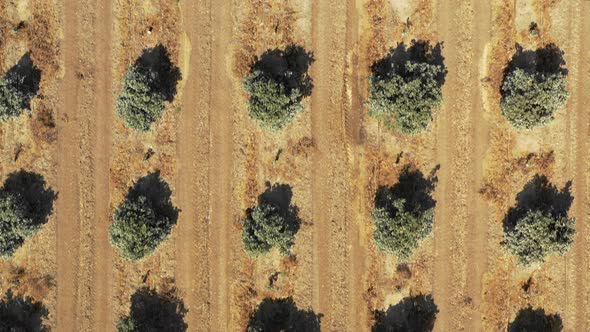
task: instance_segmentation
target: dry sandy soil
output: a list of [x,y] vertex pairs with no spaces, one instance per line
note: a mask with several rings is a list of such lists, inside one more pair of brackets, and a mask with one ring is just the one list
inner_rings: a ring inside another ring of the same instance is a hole
[[[561,317],[565,331],[585,331],[590,325],[590,230],[586,223],[590,210],[590,117],[587,110],[590,104],[590,1],[580,0],[179,0],[1,0],[0,7],[0,67],[2,74],[28,52],[42,72],[39,95],[32,103],[33,113],[0,125],[0,180],[21,169],[37,173],[59,194],[52,214],[40,232],[17,251],[14,259],[0,262],[0,290],[31,296],[47,308],[46,324],[55,331],[113,331],[118,318],[129,311],[130,297],[141,286],[174,291],[185,303],[189,331],[244,331],[250,315],[263,298],[293,297],[299,308],[321,314],[322,331],[370,331],[375,311],[385,310],[410,295],[431,294],[438,309],[434,331],[505,331],[520,309],[530,306]],[[448,72],[443,90],[444,101],[427,132],[412,138],[397,134],[367,115],[369,65],[387,54],[390,48],[414,39],[440,43]],[[573,203],[569,214],[577,218],[575,245],[565,256],[550,256],[545,264],[524,268],[502,250],[502,219],[523,187],[535,174],[544,174],[560,189],[570,180]],[[553,42],[564,51],[571,98],[549,126],[524,133],[516,133],[499,112],[499,90],[503,72],[518,43],[531,49]],[[434,230],[404,267],[374,246],[370,216],[376,188],[395,183],[403,166],[408,163],[437,178],[434,196],[436,203]],[[247,116],[247,98],[240,85],[254,59],[267,50],[297,44],[314,53],[310,71],[315,89],[292,124],[276,135],[263,130]],[[109,244],[108,229],[113,211],[136,180],[157,171],[172,191],[172,201],[181,211],[171,235],[152,256],[138,263],[125,262]],[[140,135],[125,128],[113,109],[123,75],[144,49],[163,44],[182,73],[175,98],[152,132]],[[291,258],[276,253],[254,260],[242,248],[240,220],[269,184],[289,184],[302,221]],[[528,29],[531,21],[539,23],[539,35],[531,36]],[[149,147],[157,153],[146,162],[142,159]],[[268,287],[269,277],[280,271],[274,287]]]

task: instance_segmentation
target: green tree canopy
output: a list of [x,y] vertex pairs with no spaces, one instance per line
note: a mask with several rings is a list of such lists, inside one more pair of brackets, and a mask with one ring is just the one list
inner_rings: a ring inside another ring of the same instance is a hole
[[432,331],[439,311],[431,295],[424,295],[420,295],[403,298],[398,304],[389,306],[387,310],[374,312],[374,317],[375,323],[372,328],[372,332],[403,332],[410,331],[423,332]]
[[442,101],[442,86],[446,72],[440,53],[440,44],[432,48],[427,41],[413,41],[408,50],[402,42],[397,48],[392,50],[390,54],[373,65],[370,80],[370,96],[367,103],[369,115],[384,120],[386,124],[390,125],[405,134],[417,134],[425,130],[433,118],[433,113],[440,105]]
[[539,210],[530,210],[525,213],[523,217],[517,220],[515,225],[507,229],[504,244],[509,252],[519,257],[520,262],[526,265],[536,262],[543,262],[546,256],[550,254],[557,254],[562,255],[566,253],[572,245],[575,232],[575,219],[557,215]]
[[8,290],[5,295],[0,301],[0,331],[7,332],[46,332],[50,329],[44,324],[43,320],[47,318],[48,312],[46,308],[40,303],[27,296],[15,296],[11,290]]
[[31,214],[29,213],[30,209],[26,201],[19,195],[15,193],[10,193],[0,189],[0,255],[5,258],[11,257],[18,248],[23,244],[25,240],[37,233],[40,228],[40,224],[36,222]]
[[150,130],[152,124],[161,118],[165,110],[165,101],[172,101],[176,93],[176,85],[181,77],[180,70],[171,63],[168,52],[161,44],[156,47],[144,50],[142,55],[128,70],[124,78],[123,83],[122,91],[116,102],[116,106],[117,112],[127,127],[142,132]]
[[296,332],[302,331],[311,332],[320,332],[320,316],[309,310],[298,309],[292,298],[276,299],[265,298],[259,305],[257,309],[250,318],[246,332],[262,332],[273,331]]
[[184,317],[187,312],[181,300],[172,294],[161,294],[150,288],[144,287],[136,291],[131,299],[131,310],[128,316],[121,317],[117,323],[117,332],[154,332],[158,331],[179,332],[183,332],[187,330],[188,326],[184,321]]
[[116,210],[113,217],[113,222],[110,227],[109,231],[111,244],[119,249],[122,256],[131,260],[139,260],[151,254],[168,236],[174,223],[169,218],[157,214],[151,200],[144,196],[140,196],[136,198],[126,198],[123,202]]
[[151,81],[149,73],[135,65],[130,67],[124,79],[123,86],[123,90],[117,101],[116,109],[119,115],[123,120],[127,127],[143,132],[148,131],[153,123],[160,119],[165,109],[164,98],[162,95],[151,92],[150,87]]
[[530,307],[521,309],[513,322],[508,325],[508,332],[525,332],[532,331],[555,332],[561,332],[563,329],[563,324],[561,318],[558,314],[546,314],[544,309],[539,308],[535,309]]
[[500,106],[502,113],[513,126],[518,129],[530,129],[544,125],[553,120],[555,112],[564,106],[569,96],[566,79],[567,71],[564,67],[563,52],[555,44],[549,44],[536,50],[525,50],[517,44],[515,54],[508,65],[501,88],[502,97]]
[[519,68],[517,68],[507,75],[502,86],[502,96],[501,107],[502,113],[514,127],[522,129],[531,129],[535,127],[544,125],[554,119],[554,113],[559,109],[564,106],[568,98],[566,79],[564,75],[560,73],[550,73],[528,72]]
[[276,248],[284,255],[288,255],[293,244],[298,227],[288,214],[283,211],[279,206],[268,203],[261,203],[252,209],[247,217],[243,222],[243,229],[242,238],[246,251],[253,257],[268,253],[272,248]]
[[244,89],[249,95],[249,116],[256,121],[264,128],[273,131],[279,131],[292,121],[296,114],[304,109],[301,103],[303,98],[310,95],[312,87],[311,79],[307,73],[309,65],[313,60],[312,55],[299,46],[290,46],[283,50],[270,50],[263,54],[254,64],[251,71],[242,84]]
[[374,237],[377,247],[384,252],[393,254],[402,261],[408,260],[420,241],[431,233],[434,219],[434,210],[435,202],[431,196],[436,178],[432,177],[428,179],[424,178],[423,173],[407,165],[400,175],[399,182],[391,188],[380,187],[376,195],[375,206],[372,212],[372,218],[375,226]]
[[29,108],[30,100],[36,95],[39,88],[40,74],[40,70],[34,66],[28,52],[20,60],[17,65],[11,68],[4,76],[0,78],[0,122],[6,121],[12,118],[20,116],[25,110]]
[[575,233],[575,219],[567,216],[570,207],[573,201],[571,194],[571,182],[567,182],[565,186],[560,191],[555,185],[551,184],[548,178],[542,175],[535,175],[524,187],[522,191],[516,197],[517,205],[509,209],[504,220],[504,228],[505,238],[503,244],[508,252],[517,256],[521,264],[528,265],[535,262],[543,262],[546,256],[552,254],[564,255],[571,246]]

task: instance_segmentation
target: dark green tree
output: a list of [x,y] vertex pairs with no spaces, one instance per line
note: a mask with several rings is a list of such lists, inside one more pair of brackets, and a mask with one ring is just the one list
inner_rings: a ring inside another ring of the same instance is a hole
[[160,176],[160,172],[156,171],[139,179],[129,191],[120,206],[114,211],[112,223],[109,230],[111,244],[119,249],[122,256],[130,260],[139,260],[151,254],[169,235],[178,218],[178,209],[173,206],[171,199],[171,191],[168,185]]
[[446,72],[440,54],[440,44],[432,48],[428,42],[422,41],[413,41],[411,46],[407,49],[403,43],[391,51],[389,55],[372,66],[372,74],[370,78],[370,96],[367,104],[369,111],[369,115],[385,121],[385,123],[392,126],[404,134],[417,134],[425,130],[433,118],[433,113],[440,105],[442,101],[442,86]]
[[380,250],[394,255],[402,261],[408,260],[420,241],[431,233],[434,219],[434,208],[435,202],[431,196],[436,178],[425,179],[420,171],[407,166],[400,175],[399,182],[391,188],[383,187],[379,188],[375,201],[375,207],[372,212],[372,218],[375,226],[374,237],[377,246]]
[[30,100],[36,95],[39,88],[40,74],[40,70],[34,66],[28,53],[22,57],[18,64],[9,70],[0,80],[0,123],[20,115],[29,108]]
[[143,132],[149,130],[152,124],[161,118],[165,108],[165,99],[161,94],[153,93],[150,88],[151,81],[151,77],[146,70],[137,65],[130,67],[124,79],[122,92],[117,101],[116,109],[119,115],[123,120],[127,127]]
[[553,332],[560,332],[563,330],[563,326],[561,318],[558,314],[552,315],[546,314],[544,309],[537,309],[535,310],[531,307],[520,310],[517,316],[513,322],[508,325],[508,332],[530,332],[534,331]]
[[264,332],[273,331],[296,332],[302,331],[313,332],[320,332],[320,321],[321,315],[318,315],[311,311],[298,309],[292,298],[276,299],[265,298],[259,305],[257,309],[250,318],[246,332]]
[[174,223],[165,216],[157,215],[151,200],[144,196],[140,196],[136,198],[127,198],[123,202],[116,210],[113,217],[113,222],[110,227],[109,231],[111,244],[119,249],[123,257],[132,260],[139,260],[151,254],[168,236]]
[[253,257],[268,253],[273,248],[277,248],[284,255],[288,255],[294,243],[295,235],[298,227],[294,223],[289,217],[288,214],[283,212],[280,207],[269,203],[261,203],[250,211],[249,215],[243,222],[243,229],[242,238],[246,251]]
[[508,65],[501,88],[502,97],[500,106],[502,113],[513,126],[518,129],[530,129],[544,125],[553,120],[555,112],[564,106],[569,96],[566,79],[567,71],[564,67],[563,52],[552,43],[534,51],[530,50],[525,50],[517,44],[515,54]]
[[156,47],[144,50],[143,54],[134,64],[130,66],[124,78],[122,91],[116,103],[117,112],[127,127],[142,132],[150,130],[152,124],[161,118],[165,110],[165,101],[172,101],[176,93],[176,85],[181,77],[180,70],[171,63],[168,52],[161,44]]
[[5,258],[11,257],[18,248],[23,244],[25,240],[31,237],[39,231],[40,226],[29,212],[30,208],[25,200],[19,195],[15,193],[11,193],[1,190],[0,193],[0,255]]
[[536,175],[525,186],[517,196],[517,205],[509,209],[504,220],[504,229],[505,237],[503,244],[507,251],[517,256],[521,264],[528,265],[535,262],[543,262],[546,256],[552,254],[564,255],[572,245],[575,232],[575,219],[566,216],[574,198],[570,194],[571,182],[568,182],[564,188],[560,190],[549,182],[548,177]]
[[560,73],[550,73],[528,72],[518,67],[507,75],[502,86],[502,96],[501,107],[502,113],[514,127],[522,129],[531,129],[535,127],[544,125],[554,119],[554,113],[559,109],[564,106],[568,98],[566,79],[564,75]]
[[46,332],[50,330],[43,324],[43,319],[47,317],[48,313],[47,309],[39,302],[36,302],[30,297],[15,296],[10,289],[6,293],[4,298],[0,300],[0,331],[5,332]]
[[515,225],[506,231],[504,244],[509,252],[519,257],[520,262],[526,265],[536,262],[543,262],[546,256],[550,254],[557,254],[562,255],[566,253],[572,245],[575,232],[575,219],[557,215],[539,210],[529,210],[521,218],[516,221]]
[[439,311],[431,295],[421,295],[407,297],[394,306],[390,306],[387,310],[374,312],[374,317],[375,323],[372,328],[372,332],[428,332],[433,330],[436,317]]
[[249,95],[249,116],[256,121],[264,128],[273,131],[279,131],[292,121],[296,114],[304,109],[301,103],[303,98],[310,95],[312,87],[311,79],[307,73],[309,65],[313,60],[312,55],[299,46],[290,46],[283,50],[270,50],[263,54],[254,64],[251,71],[242,84],[244,89]]
[[131,308],[129,316],[121,317],[117,323],[117,332],[158,332],[162,331],[173,332],[183,332],[187,330],[188,326],[184,321],[184,317],[187,312],[181,300],[172,294],[161,294],[150,288],[144,287],[136,291],[131,299]]

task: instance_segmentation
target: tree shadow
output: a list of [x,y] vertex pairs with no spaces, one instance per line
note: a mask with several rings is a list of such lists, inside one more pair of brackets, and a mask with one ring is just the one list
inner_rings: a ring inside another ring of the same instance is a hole
[[13,87],[24,95],[23,103],[25,108],[30,109],[30,100],[38,93],[41,77],[41,71],[38,67],[34,65],[29,52],[28,52],[20,58],[16,65],[9,69],[5,75],[6,78],[11,77],[10,81]]
[[436,201],[433,199],[432,194],[438,181],[436,174],[440,166],[435,167],[429,176],[425,177],[423,173],[411,165],[406,165],[399,176],[399,181],[394,185],[390,187],[384,186],[380,186],[377,191],[375,198],[375,207],[395,212],[394,201],[401,198],[406,200],[406,205],[407,210],[421,213],[435,207]]
[[551,43],[535,50],[524,50],[522,46],[518,42],[515,46],[516,51],[515,53],[509,62],[504,72],[504,80],[509,73],[518,68],[530,73],[538,72],[542,73],[553,74],[561,73],[559,74],[567,75],[569,71],[563,67],[566,63],[563,56],[564,52],[555,45],[556,44]]
[[172,63],[170,59],[170,55],[168,51],[164,46],[160,44],[153,48],[145,49],[140,57],[136,60],[135,65],[138,68],[146,71],[145,73],[151,76],[150,83],[150,89],[153,93],[157,93],[163,96],[165,100],[171,102],[174,98],[177,92],[177,84],[180,80],[182,75],[179,68]]
[[22,170],[9,174],[3,185],[2,190],[12,194],[16,194],[24,199],[27,206],[29,215],[33,218],[34,223],[38,225],[45,224],[52,212],[54,203],[57,198],[57,193],[47,186],[45,179],[39,174]]
[[522,191],[516,196],[516,206],[509,209],[504,220],[504,230],[508,231],[514,228],[518,220],[522,219],[529,210],[539,210],[545,213],[549,213],[553,216],[558,217],[566,216],[570,208],[573,201],[573,197],[571,193],[572,182],[568,181],[560,191],[555,185],[550,183],[547,177],[543,175],[536,174],[524,187]]
[[375,323],[372,328],[372,332],[421,332],[432,331],[435,322],[438,309],[431,295],[420,295],[403,298],[403,300],[394,306],[390,306],[386,311],[373,311]]
[[399,43],[395,48],[391,48],[389,54],[385,57],[375,62],[371,67],[372,73],[379,78],[389,78],[394,73],[406,78],[413,78],[405,71],[405,65],[407,61],[430,64],[440,66],[444,69],[442,73],[438,75],[436,79],[440,88],[444,84],[447,72],[442,54],[443,43],[437,43],[433,46],[427,40],[412,40],[409,47],[403,42]]
[[533,310],[531,306],[520,310],[517,316],[513,322],[508,325],[508,332],[544,331],[545,332],[559,332],[563,330],[563,326],[561,318],[558,314],[552,315],[547,315],[544,310],[540,308]]
[[291,45],[283,49],[276,49],[268,50],[259,57],[252,66],[252,71],[259,70],[269,77],[278,82],[282,82],[290,90],[296,88],[300,90],[303,97],[310,96],[313,88],[313,81],[308,72],[309,67],[314,61],[313,53],[298,45]]
[[270,181],[266,183],[267,188],[258,198],[258,204],[269,204],[278,207],[281,214],[284,218],[287,224],[287,227],[292,230],[294,234],[300,229],[301,221],[298,214],[300,209],[290,203],[293,195],[291,186],[287,184],[282,184],[276,183],[271,185]]
[[187,330],[188,326],[183,320],[188,311],[185,307],[181,299],[171,294],[162,295],[158,293],[153,289],[146,287],[142,287],[135,292],[131,298],[131,306],[129,316],[123,319],[130,319],[138,331],[159,331],[182,332]]
[[160,217],[166,217],[174,224],[177,222],[178,216],[180,210],[173,205],[171,198],[172,192],[169,186],[165,180],[161,178],[160,171],[158,170],[139,179],[131,189],[130,187],[127,197],[134,200],[141,196],[145,197],[152,202],[156,215]]
[[48,310],[44,307],[42,303],[33,301],[31,297],[14,296],[12,290],[8,290],[2,300],[0,300],[0,331],[25,331],[46,332],[50,330],[44,325],[43,321],[48,315]]
[[321,314],[316,314],[310,310],[306,310],[298,309],[292,297],[281,299],[275,299],[265,298],[259,305],[257,309],[250,318],[247,331],[250,332],[264,332],[277,331],[294,332],[299,331],[316,332],[320,332],[320,326]]

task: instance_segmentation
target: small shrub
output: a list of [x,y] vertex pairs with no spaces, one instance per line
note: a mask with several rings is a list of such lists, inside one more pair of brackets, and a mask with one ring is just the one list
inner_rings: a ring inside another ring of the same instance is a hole
[[305,97],[310,95],[312,87],[311,79],[307,73],[309,65],[313,60],[312,56],[301,47],[297,46],[291,46],[283,50],[275,50],[269,51],[262,55],[253,66],[251,72],[245,79],[243,83],[243,88],[249,95],[249,116],[260,123],[263,128],[273,131],[278,131],[292,121],[296,114],[304,109],[301,100]]
[[535,127],[544,125],[554,119],[554,113],[566,103],[568,96],[566,80],[564,75],[560,73],[550,73],[528,72],[519,68],[517,68],[507,75],[502,86],[502,96],[501,107],[502,113],[514,127],[524,129],[531,129]]
[[519,257],[520,262],[526,265],[536,262],[543,262],[545,257],[550,254],[557,254],[562,255],[566,253],[572,245],[575,232],[575,219],[557,215],[539,210],[529,210],[511,227],[506,232],[504,244],[509,252]]
[[40,72],[33,64],[28,53],[19,60],[19,63],[9,70],[0,80],[0,122],[6,121],[12,118],[20,116],[25,110],[29,108],[30,101],[36,94],[39,88]]
[[139,260],[151,254],[167,237],[173,225],[170,219],[157,214],[151,200],[142,195],[136,198],[127,198],[123,202],[116,210],[113,217],[113,222],[110,227],[109,231],[111,244],[119,249],[123,257],[132,260]]
[[249,215],[243,222],[243,229],[242,238],[246,251],[252,256],[256,256],[267,253],[273,248],[279,249],[280,253],[284,255],[288,255],[293,245],[296,231],[289,220],[287,215],[277,206],[269,203],[261,203],[250,211]]
[[18,248],[23,244],[25,240],[37,233],[40,228],[40,224],[36,223],[34,217],[29,213],[30,208],[25,200],[19,195],[15,193],[11,193],[1,190],[0,193],[0,255],[5,258],[11,257]]
[[[390,55],[373,65],[370,81],[370,95],[367,105],[371,116],[384,120],[386,124],[392,126],[404,134],[417,134],[425,130],[432,120],[434,111],[439,107],[442,101],[442,85],[446,71],[439,54],[435,55],[428,42],[420,41],[413,41],[412,46],[406,50],[405,45],[401,43],[397,49],[392,50]],[[440,52],[440,46],[436,46],[433,51]]]
[[188,326],[184,321],[184,317],[187,312],[182,301],[173,294],[159,294],[153,289],[143,287],[136,291],[131,298],[131,307],[130,314],[119,319],[116,327],[118,332],[135,332],[158,331],[183,332],[187,330]]
[[374,237],[377,247],[384,252],[393,254],[402,261],[408,260],[420,241],[431,233],[434,219],[434,210],[435,202],[430,195],[437,179],[433,176],[425,179],[422,173],[411,166],[406,166],[400,175],[399,182],[390,188],[380,187],[376,195],[374,208],[372,212],[372,218],[375,226]]

